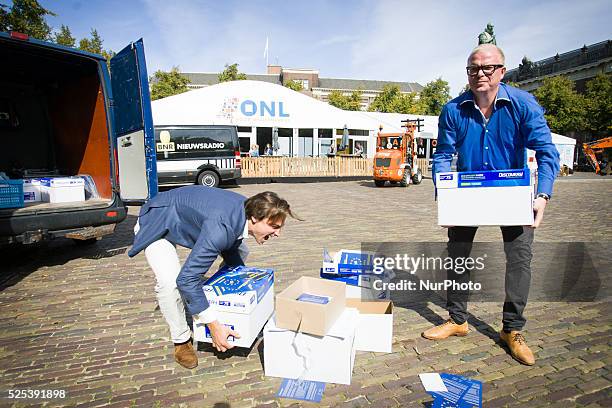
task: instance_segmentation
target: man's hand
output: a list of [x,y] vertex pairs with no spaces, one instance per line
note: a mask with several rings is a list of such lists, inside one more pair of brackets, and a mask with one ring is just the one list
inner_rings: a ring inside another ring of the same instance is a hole
[[232,336],[235,338],[240,338],[239,334],[228,327],[222,324],[221,324],[216,320],[210,323],[206,323],[210,332],[212,340],[212,344],[218,351],[223,352],[234,347],[234,345],[228,342],[228,337]]
[[548,202],[545,198],[539,197],[535,199],[533,207],[534,213],[534,222],[532,226],[534,228],[538,228],[543,219],[545,208]]

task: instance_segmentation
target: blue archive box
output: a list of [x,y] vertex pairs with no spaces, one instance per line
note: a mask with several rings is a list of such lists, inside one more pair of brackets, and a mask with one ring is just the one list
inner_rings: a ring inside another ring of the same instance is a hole
[[262,299],[273,285],[274,279],[274,271],[271,269],[266,269],[243,266],[236,267],[225,267],[221,269],[216,273],[204,284],[203,289],[210,305],[215,307],[218,311],[229,311],[237,313],[250,313]]
[[373,272],[373,265],[375,254],[367,252],[363,252],[358,250],[349,250],[343,249],[335,253],[333,257],[324,249],[323,259],[322,273],[331,274],[365,274]]
[[534,176],[528,167],[523,169],[469,172],[449,172],[436,174],[436,182],[438,209],[438,224],[442,226],[482,226],[491,225],[495,226],[532,225],[534,220],[533,210],[534,190]]

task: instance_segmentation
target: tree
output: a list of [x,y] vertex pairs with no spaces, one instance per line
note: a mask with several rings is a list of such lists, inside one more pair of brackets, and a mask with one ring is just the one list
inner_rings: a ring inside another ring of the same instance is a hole
[[428,115],[432,115],[439,116],[443,107],[450,99],[450,88],[447,81],[445,81],[441,78],[439,78],[426,84],[420,94],[420,100],[424,107],[424,111],[423,114]]
[[69,47],[75,47],[76,39],[72,35],[70,29],[66,25],[61,25],[60,31],[54,35],[54,40],[57,44]]
[[149,80],[151,84],[151,99],[155,100],[182,93],[189,90],[187,86],[190,82],[188,78],[180,74],[178,67],[173,67],[168,73],[160,70],[156,71],[152,77]]
[[99,35],[96,29],[92,28],[91,31],[91,39],[85,38],[81,39],[79,43],[79,49],[89,52],[97,54],[102,54],[103,50],[102,48],[103,44],[103,41]]
[[343,91],[335,90],[329,93],[328,99],[328,103],[331,105],[344,110],[354,111],[358,111],[361,109],[361,105],[362,91],[359,89],[352,91],[351,95],[344,95]]
[[355,111],[360,111],[361,109],[361,102],[363,93],[361,89],[355,89],[348,98],[348,109],[346,110]]
[[46,15],[55,16],[55,14],[41,6],[37,0],[13,0],[13,5],[8,12],[8,5],[0,4],[0,31],[7,31],[11,30],[23,33],[40,40],[50,40],[51,28],[47,23],[45,19]]
[[79,41],[79,49],[89,52],[102,55],[106,60],[108,65],[110,66],[110,59],[117,54],[113,50],[103,50],[103,40],[99,35],[96,29],[92,28],[91,31],[91,38],[84,38]]
[[587,82],[586,101],[586,127],[591,136],[605,136],[612,132],[612,80],[610,76],[600,72],[594,79]]
[[380,94],[379,93],[369,107],[369,111],[386,112],[393,112],[393,104],[395,99],[401,94],[400,89],[398,85],[387,84],[383,88]]
[[567,134],[570,132],[579,132],[585,128],[585,102],[584,97],[578,94],[574,88],[574,84],[569,78],[562,76],[557,76],[543,79],[542,86],[534,91],[534,95],[545,110],[545,117],[551,130],[556,133]]
[[347,109],[349,105],[348,97],[344,95],[341,91],[337,90],[332,90],[328,96],[328,103],[331,105],[340,109],[347,110]]
[[415,92],[411,92],[406,94],[400,94],[392,101],[391,106],[391,112],[394,112],[406,114],[424,114],[424,105]]
[[288,88],[298,92],[303,90],[303,87],[301,82],[293,80],[289,80],[284,86]]
[[405,94],[401,93],[400,87],[397,85],[389,84],[384,86],[381,92],[374,100],[370,106],[368,111],[389,112],[412,114],[423,114],[424,107],[417,94],[413,92]]
[[237,72],[239,64],[235,63],[230,65],[225,64],[225,69],[218,76],[219,83],[223,82],[239,80],[247,80],[246,74]]

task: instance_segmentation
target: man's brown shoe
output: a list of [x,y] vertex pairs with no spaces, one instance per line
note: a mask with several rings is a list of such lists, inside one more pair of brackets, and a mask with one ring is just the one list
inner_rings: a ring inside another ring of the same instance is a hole
[[509,334],[502,330],[500,333],[500,340],[506,344],[509,347],[512,357],[522,364],[530,366],[535,364],[535,358],[532,352],[528,346],[527,347],[526,341],[522,334],[518,331],[511,331]]
[[462,324],[456,324],[452,319],[448,319],[445,323],[442,324],[429,329],[422,333],[422,336],[427,339],[434,340],[439,340],[447,338],[450,336],[466,336],[469,332],[468,324],[465,322]]
[[175,345],[175,349],[174,353],[175,361],[185,368],[190,369],[197,367],[198,363],[198,359],[191,342]]

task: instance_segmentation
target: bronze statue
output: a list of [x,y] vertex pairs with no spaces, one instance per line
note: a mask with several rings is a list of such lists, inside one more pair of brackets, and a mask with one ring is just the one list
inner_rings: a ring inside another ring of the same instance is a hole
[[490,23],[488,23],[485,29],[482,33],[479,34],[478,39],[478,45],[485,44],[492,44],[497,45],[495,35],[493,29],[494,26]]

